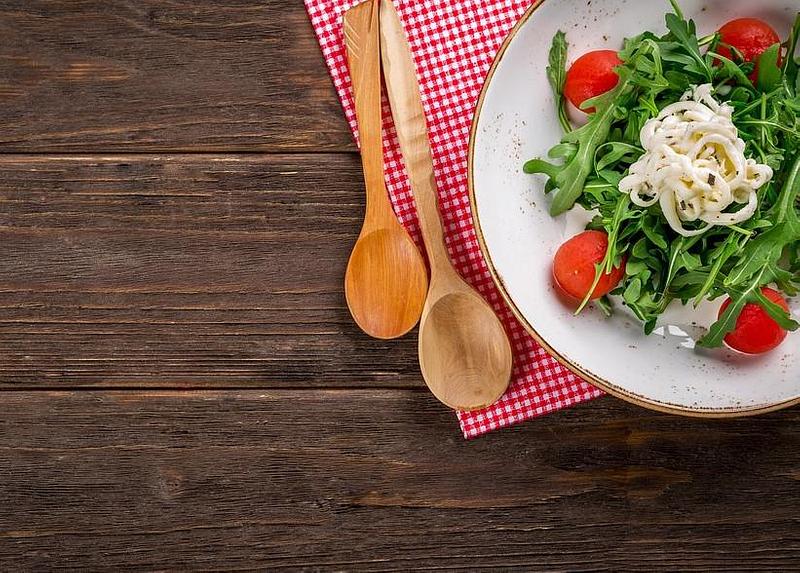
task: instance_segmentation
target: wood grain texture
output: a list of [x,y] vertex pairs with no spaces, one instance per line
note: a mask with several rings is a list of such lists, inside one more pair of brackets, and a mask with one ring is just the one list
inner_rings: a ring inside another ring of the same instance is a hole
[[420,386],[414,336],[391,342],[374,341],[359,332],[348,315],[342,291],[345,266],[364,211],[364,190],[357,156],[346,154],[314,155],[146,155],[99,157],[83,156],[4,156],[0,161],[0,386],[40,387],[115,386],[197,387],[202,386]]
[[171,0],[167,2],[156,0],[7,0],[0,3],[0,142],[0,152],[196,150],[202,151],[353,150],[354,145],[301,0]]
[[676,569],[691,571],[789,570],[796,567],[800,542],[797,456],[800,410],[731,422],[685,420],[649,412],[607,398],[469,443],[460,439],[450,415],[426,393],[411,391],[323,391],[6,393],[0,424],[0,567],[40,570],[80,564],[92,570],[241,569],[402,570],[504,568],[515,566],[531,570],[633,570]]
[[769,571],[795,569],[800,561],[799,408],[757,418],[722,422],[688,420],[651,413],[608,397],[467,443],[462,440],[452,414],[430,397],[419,376],[415,336],[392,342],[371,341],[354,327],[344,304],[341,278],[365,208],[359,161],[355,154],[180,154],[184,151],[353,151],[353,145],[301,2],[268,0],[193,1],[0,0],[0,325],[0,570],[427,570],[443,569]]

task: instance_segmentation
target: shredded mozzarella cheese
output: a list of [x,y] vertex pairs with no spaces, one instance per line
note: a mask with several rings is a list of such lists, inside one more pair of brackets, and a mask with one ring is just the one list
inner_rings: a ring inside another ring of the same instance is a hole
[[[683,236],[693,236],[704,232],[714,225],[733,225],[749,219],[755,212],[757,205],[757,190],[773,178],[772,168],[744,156],[745,144],[732,120],[733,107],[719,103],[711,96],[712,84],[703,84],[684,94],[680,101],[665,107],[658,116],[647,121],[639,134],[645,153],[630,167],[628,175],[618,184],[620,191],[630,194],[633,203],[642,207],[648,207],[658,202],[671,228]],[[702,228],[684,229],[683,222],[699,221],[706,223]],[[735,204],[743,205],[737,210],[725,210]]]

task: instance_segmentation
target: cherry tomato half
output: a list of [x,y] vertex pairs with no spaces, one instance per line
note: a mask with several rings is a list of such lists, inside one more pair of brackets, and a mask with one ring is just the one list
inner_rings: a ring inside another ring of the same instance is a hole
[[[766,49],[775,44],[780,42],[780,38],[774,29],[764,21],[753,18],[740,18],[728,22],[719,29],[721,42],[729,45],[739,50],[746,62],[756,61]],[[731,51],[727,46],[720,45],[716,51],[721,55],[733,59]],[[757,77],[757,65],[750,77],[754,82]],[[780,56],[778,62],[780,66]]]
[[[727,334],[724,340],[729,347],[747,354],[760,354],[774,349],[785,339],[787,332],[770,317],[762,307],[754,303],[747,303],[739,316],[734,330]],[[788,305],[779,292],[767,287],[762,287],[762,292],[765,297],[788,311]],[[720,316],[731,303],[730,297],[721,306],[719,313]]]
[[[573,236],[560,246],[554,257],[553,266],[553,276],[558,287],[566,294],[573,298],[580,300],[584,298],[594,282],[596,272],[594,266],[602,261],[608,249],[608,235],[603,231],[588,230]],[[624,259],[622,264],[607,274],[602,275],[590,298],[597,299],[607,294],[616,287],[624,276],[625,264]]]
[[[600,95],[612,89],[617,85],[619,78],[614,68],[622,64],[616,52],[612,50],[596,50],[585,54],[578,58],[567,71],[564,88],[564,95],[574,106],[580,109],[584,101]],[[593,107],[585,111],[590,113],[595,111]]]

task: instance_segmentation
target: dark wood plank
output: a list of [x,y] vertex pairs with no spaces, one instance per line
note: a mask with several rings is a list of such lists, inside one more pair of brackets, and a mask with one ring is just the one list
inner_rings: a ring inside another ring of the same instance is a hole
[[301,0],[173,0],[166,2],[155,0],[8,0],[0,3],[0,37],[0,152],[191,150],[219,151],[264,150],[352,150],[354,146]]
[[324,391],[176,392],[5,393],[0,418],[0,564],[3,569],[41,570],[63,566],[110,570],[278,568],[405,570],[518,566],[527,570],[679,570],[692,571],[786,570],[796,567],[800,553],[800,499],[797,495],[800,410],[729,422],[688,420],[649,412],[607,398],[468,443],[460,439],[454,419],[424,391]]
[[359,158],[351,154],[324,155],[164,156],[59,157],[7,156],[0,158],[0,386],[182,386],[420,386],[414,336],[392,342],[373,341],[356,330],[346,309],[342,289],[344,267],[364,210]]

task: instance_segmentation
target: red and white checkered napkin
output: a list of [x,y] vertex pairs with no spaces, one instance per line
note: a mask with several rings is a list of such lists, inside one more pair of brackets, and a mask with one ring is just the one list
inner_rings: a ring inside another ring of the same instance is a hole
[[[406,31],[415,60],[428,124],[447,246],[452,260],[459,271],[492,305],[506,327],[514,353],[514,368],[510,388],[498,402],[483,410],[457,413],[464,436],[469,438],[599,396],[602,392],[575,376],[550,356],[524,329],[505,304],[496,288],[480,251],[472,221],[467,184],[467,155],[470,125],[480,90],[493,58],[504,38],[530,4],[532,0],[394,0]],[[342,32],[342,12],[361,0],[304,0],[350,125],[357,139],[357,126]],[[387,187],[397,214],[417,242],[421,244],[414,206],[388,107],[384,100],[384,149]]]

